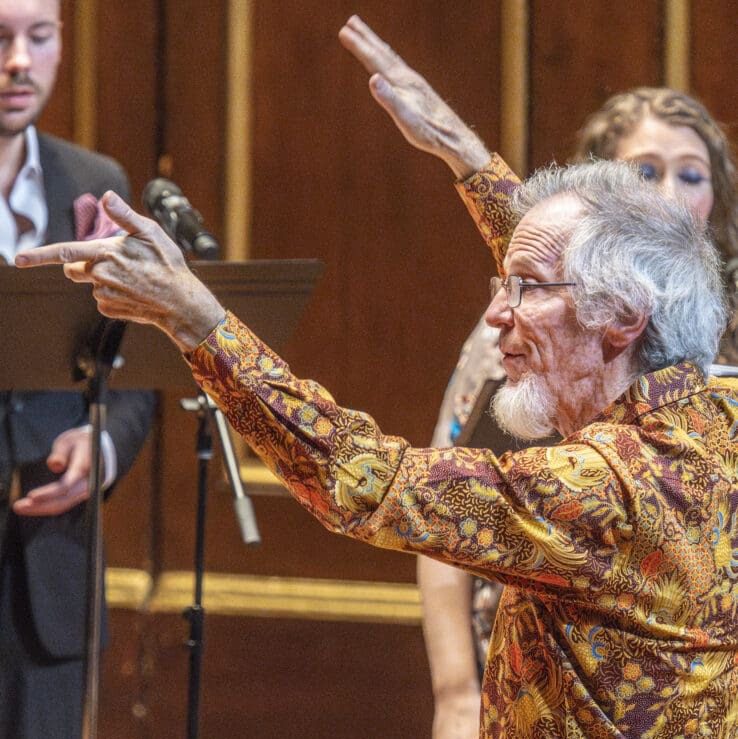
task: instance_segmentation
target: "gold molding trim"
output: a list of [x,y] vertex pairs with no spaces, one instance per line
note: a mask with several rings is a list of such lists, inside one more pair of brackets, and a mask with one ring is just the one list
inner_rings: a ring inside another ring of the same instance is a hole
[[250,493],[257,495],[266,495],[289,496],[289,492],[283,482],[257,457],[250,455],[242,458],[240,463],[239,470],[242,481]]
[[80,145],[95,150],[97,142],[97,56],[96,51],[97,33],[97,0],[77,0],[75,4],[74,17],[74,55],[73,80],[74,114],[74,141]]
[[691,39],[690,4],[689,0],[665,0],[664,9],[664,36],[665,40],[664,57],[664,77],[665,85],[677,90],[686,91],[690,90],[690,43]]
[[529,111],[529,0],[503,0],[501,7],[500,93],[500,153],[515,172],[522,177],[526,176],[528,167]]
[[225,177],[225,231],[226,257],[231,260],[245,261],[249,256],[249,219],[251,208],[251,126],[250,105],[252,85],[251,65],[253,36],[252,32],[253,0],[229,0],[227,26],[227,91]]
[[109,604],[113,607],[136,610],[143,610],[153,590],[153,580],[150,574],[142,570],[123,568],[107,568],[105,575],[106,596]]
[[[269,617],[334,621],[389,623],[417,625],[421,623],[420,593],[415,584],[277,577],[213,573],[205,573],[203,604],[208,613],[223,615]],[[193,572],[169,571],[162,573],[154,583],[144,571],[108,567],[106,578],[108,601],[111,607],[163,613],[180,612],[191,604],[193,592]]]

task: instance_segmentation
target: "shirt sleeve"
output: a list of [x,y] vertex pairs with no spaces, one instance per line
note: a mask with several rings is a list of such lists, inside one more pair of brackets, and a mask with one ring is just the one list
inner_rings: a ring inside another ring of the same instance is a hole
[[492,253],[499,275],[504,275],[503,261],[512,230],[513,215],[510,206],[511,196],[521,181],[498,154],[493,154],[489,164],[482,170],[459,182],[455,186],[481,234]]
[[411,448],[404,439],[383,434],[369,415],[338,406],[320,384],[292,376],[288,366],[230,313],[196,350],[185,356],[197,381],[221,408],[235,428],[288,487],[294,497],[328,529],[385,548],[424,553],[505,582],[537,588],[587,590],[593,582],[609,578],[618,551],[622,528],[628,528],[616,476],[596,449],[584,443],[549,448],[532,448],[496,457],[488,450]]

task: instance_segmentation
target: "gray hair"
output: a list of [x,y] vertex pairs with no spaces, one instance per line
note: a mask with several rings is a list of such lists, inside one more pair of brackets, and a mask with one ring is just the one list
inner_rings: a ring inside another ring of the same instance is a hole
[[665,199],[654,187],[643,180],[634,166],[623,162],[595,161],[587,163],[539,170],[518,189],[513,198],[513,208],[518,219],[539,203],[557,195],[569,194],[581,201],[582,213],[572,228],[561,262],[564,280],[578,283],[572,290],[577,319],[584,328],[602,331],[612,322],[639,315],[649,316],[649,320],[634,357],[638,373],[650,372],[687,360],[700,367],[705,375],[717,352],[719,338],[725,327],[727,314],[721,275],[720,257],[701,226],[682,203]]

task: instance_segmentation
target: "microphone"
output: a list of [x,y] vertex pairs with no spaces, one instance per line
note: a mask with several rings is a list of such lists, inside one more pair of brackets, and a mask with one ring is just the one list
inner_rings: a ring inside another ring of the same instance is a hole
[[186,252],[200,259],[209,260],[217,258],[219,247],[217,240],[204,226],[202,217],[198,211],[194,209],[179,187],[171,181],[164,178],[158,178],[149,182],[143,191],[142,202],[152,216],[172,239]]

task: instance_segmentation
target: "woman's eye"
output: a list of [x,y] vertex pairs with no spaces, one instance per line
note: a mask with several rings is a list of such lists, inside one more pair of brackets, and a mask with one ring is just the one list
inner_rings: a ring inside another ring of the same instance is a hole
[[688,168],[680,171],[678,175],[680,180],[687,184],[694,185],[700,184],[707,179],[700,171],[692,168]]
[[645,163],[639,163],[639,170],[644,179],[651,181],[658,179],[658,173],[656,168],[653,164]]

